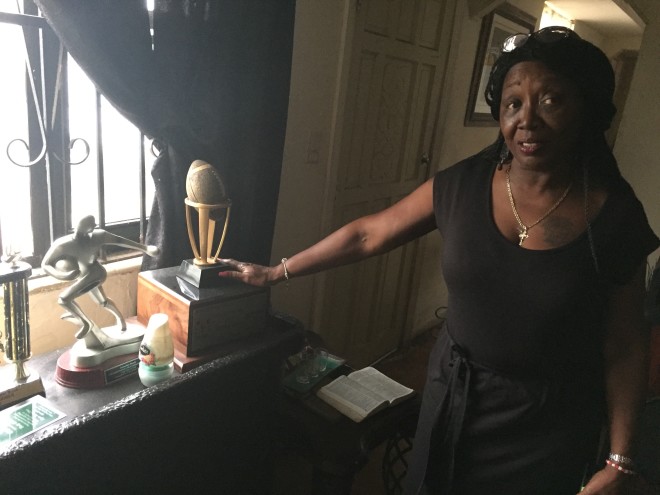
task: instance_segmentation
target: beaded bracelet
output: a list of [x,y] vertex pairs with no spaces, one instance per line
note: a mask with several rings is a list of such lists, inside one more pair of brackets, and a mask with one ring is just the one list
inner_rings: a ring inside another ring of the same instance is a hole
[[609,453],[608,457],[612,462],[629,467],[630,468],[634,468],[635,464],[633,460],[629,457],[619,454],[613,453]]
[[289,275],[286,263],[288,260],[288,258],[282,258],[281,262],[283,266],[284,270],[284,274],[286,281],[286,285],[288,285],[289,279]]
[[610,466],[627,475],[634,475],[638,474],[634,471],[630,469],[624,468],[623,466],[619,465],[608,459],[607,458],[606,463],[606,464]]

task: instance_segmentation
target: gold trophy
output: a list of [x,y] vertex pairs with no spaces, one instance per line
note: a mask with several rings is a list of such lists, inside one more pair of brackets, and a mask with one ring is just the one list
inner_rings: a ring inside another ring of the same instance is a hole
[[[225,185],[216,169],[208,163],[202,160],[194,160],[190,166],[186,180],[186,190],[187,196],[185,200],[187,231],[194,256],[193,260],[184,260],[179,269],[177,276],[197,288],[219,287],[223,280],[217,275],[222,271],[226,270],[227,265],[219,261],[219,256],[224,243],[230,218],[231,206],[231,200],[227,197]],[[223,226],[216,249],[214,246],[216,238],[216,226],[219,222]],[[194,221],[195,211],[197,212],[197,240],[195,236]]]
[[225,344],[264,330],[267,326],[269,310],[269,292],[266,288],[256,287],[223,277],[218,274],[232,268],[218,259],[227,234],[232,203],[227,194],[223,180],[215,168],[203,160],[194,160],[190,166],[186,180],[186,196],[185,201],[187,230],[194,258],[181,261],[180,266],[141,272],[138,276],[137,319],[145,325],[155,313],[166,313],[169,317],[169,326],[174,340],[174,366],[179,371],[184,372],[227,352]]
[[9,364],[1,369],[2,377],[0,381],[0,409],[38,394],[45,395],[44,389],[40,376],[35,372],[31,372],[26,368],[25,363],[31,356],[29,317],[29,302],[28,279],[32,272],[31,266],[27,263],[18,261],[18,255],[14,253],[3,257],[0,266],[0,282],[3,288],[4,318],[4,329],[0,346],[8,361],[13,362],[13,369]]

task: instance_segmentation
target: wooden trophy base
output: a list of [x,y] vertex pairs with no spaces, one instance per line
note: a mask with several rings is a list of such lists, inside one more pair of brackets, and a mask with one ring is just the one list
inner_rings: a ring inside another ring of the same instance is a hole
[[175,339],[174,342],[174,366],[176,371],[183,373],[228,353],[228,351],[222,348],[213,348],[202,354],[194,356],[188,356],[185,347]]
[[56,377],[56,382],[61,385],[69,388],[90,389],[102,388],[130,376],[137,374],[139,361],[137,353],[132,353],[114,357],[96,366],[85,368],[75,366],[72,362],[70,349],[60,356],[57,361]]
[[40,395],[45,396],[45,390],[41,378],[38,373],[32,371],[26,379],[19,381],[15,380],[15,365],[10,364],[2,366],[0,370],[0,410],[27,399],[35,395]]
[[269,293],[267,289],[254,287],[232,280],[216,277],[222,282],[218,288],[197,288],[179,277],[178,267],[171,267],[138,273],[137,304],[137,313],[138,321],[146,325],[152,315],[156,313],[164,313],[168,315],[174,343],[174,363],[177,371],[184,372],[229,352],[233,343],[265,329],[269,311]]

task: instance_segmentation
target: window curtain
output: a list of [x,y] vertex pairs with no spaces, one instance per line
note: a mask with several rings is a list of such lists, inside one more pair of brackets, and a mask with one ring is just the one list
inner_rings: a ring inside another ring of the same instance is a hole
[[186,229],[184,202],[186,173],[193,160],[202,159],[212,164],[223,176],[232,204],[232,215],[222,255],[260,263],[269,262],[281,168],[288,101],[295,0],[155,0],[153,50],[146,0],[34,0],[67,49],[110,103],[147,135],[154,138],[160,153],[151,172],[156,190],[145,241],[160,247],[161,253],[157,258],[144,257],[142,269],[152,269],[179,265],[182,260],[193,256]]

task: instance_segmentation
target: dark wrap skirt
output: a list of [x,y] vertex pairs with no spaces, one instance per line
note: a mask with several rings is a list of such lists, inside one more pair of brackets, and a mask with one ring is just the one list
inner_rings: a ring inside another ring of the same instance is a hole
[[513,495],[517,494],[554,495],[573,495],[579,492],[585,476],[593,467],[597,457],[605,415],[603,384],[576,376],[548,379],[529,379],[507,376],[472,361],[464,350],[454,343],[445,329],[440,335],[430,357],[426,384],[406,482],[406,494],[479,495]]

